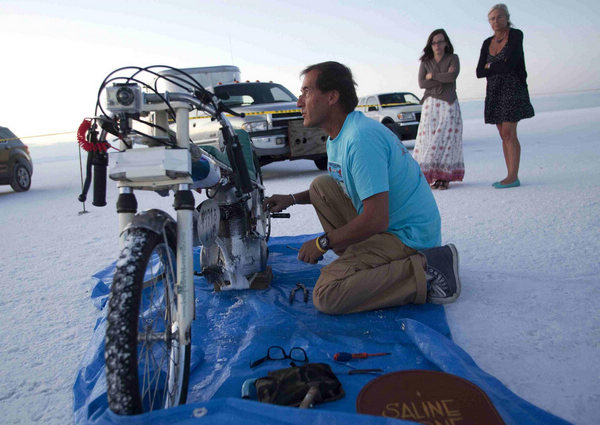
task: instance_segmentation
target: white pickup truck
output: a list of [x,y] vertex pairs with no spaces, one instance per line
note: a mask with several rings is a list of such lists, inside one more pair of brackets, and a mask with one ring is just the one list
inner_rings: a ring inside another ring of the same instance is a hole
[[[271,82],[234,82],[207,87],[229,107],[236,112],[247,114],[244,118],[230,117],[230,121],[235,128],[240,128],[248,132],[255,152],[261,165],[276,161],[300,159],[311,159],[319,169],[325,170],[327,166],[326,144],[327,136],[322,129],[304,128],[302,115],[296,104],[297,98],[282,85]],[[191,117],[190,136],[193,142],[201,146],[205,144],[214,145],[219,143],[218,123],[214,122],[198,113],[196,117]]]
[[[297,98],[288,89],[279,84],[271,82],[240,82],[240,70],[236,66],[224,65],[220,66],[191,68],[183,69],[236,112],[247,114],[244,118],[228,117],[234,127],[248,132],[255,152],[261,165],[283,160],[306,159],[313,160],[319,169],[325,170],[327,166],[326,144],[327,136],[323,130],[304,127],[301,112],[296,106]],[[197,146],[209,145],[218,146],[221,142],[219,128],[219,124],[201,112],[195,111],[190,117],[190,138]],[[177,86],[167,83],[165,89],[169,91],[177,91]],[[172,72],[166,71],[167,76]]]
[[387,93],[382,93],[365,96],[359,99],[359,103],[356,109],[363,112],[368,117],[377,120],[389,128],[402,140],[411,140],[416,138],[421,115],[421,107],[419,98],[413,94],[408,92],[391,92]]

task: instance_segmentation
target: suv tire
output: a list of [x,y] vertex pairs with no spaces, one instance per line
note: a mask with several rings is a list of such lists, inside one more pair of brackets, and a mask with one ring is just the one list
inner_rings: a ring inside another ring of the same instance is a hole
[[23,163],[18,160],[14,165],[12,172],[10,183],[12,189],[16,192],[23,192],[29,190],[31,183],[31,173]]

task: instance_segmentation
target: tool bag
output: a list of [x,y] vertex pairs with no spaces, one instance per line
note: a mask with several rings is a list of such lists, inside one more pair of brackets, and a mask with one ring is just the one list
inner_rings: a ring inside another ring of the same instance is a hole
[[276,370],[269,372],[267,376],[256,380],[255,384],[258,400],[266,403],[289,406],[299,406],[305,398],[310,390],[318,390],[314,399],[314,403],[321,403],[341,399],[345,394],[340,382],[332,371],[329,365],[322,363],[309,363],[305,365]]

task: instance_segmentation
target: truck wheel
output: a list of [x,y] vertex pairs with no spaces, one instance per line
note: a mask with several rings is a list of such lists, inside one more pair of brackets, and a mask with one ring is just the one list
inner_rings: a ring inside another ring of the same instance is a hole
[[313,160],[316,166],[319,170],[327,170],[328,160],[326,156],[324,157]]
[[384,124],[398,137],[398,139],[402,141],[403,140],[402,133],[400,127],[395,123],[388,123]]

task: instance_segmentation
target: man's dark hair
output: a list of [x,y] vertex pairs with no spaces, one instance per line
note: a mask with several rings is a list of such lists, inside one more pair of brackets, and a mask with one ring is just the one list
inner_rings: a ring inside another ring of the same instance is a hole
[[345,113],[353,112],[358,103],[358,100],[355,88],[356,84],[353,78],[351,70],[343,64],[333,61],[328,61],[309,66],[301,72],[302,76],[314,70],[318,71],[316,83],[317,88],[322,92],[328,92],[334,90],[338,91],[340,98],[339,102]]

